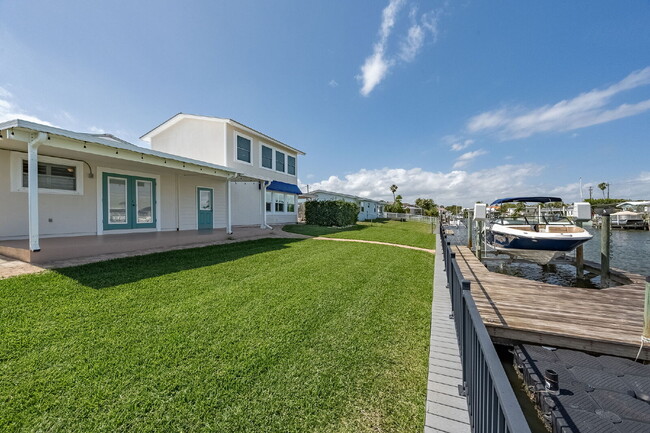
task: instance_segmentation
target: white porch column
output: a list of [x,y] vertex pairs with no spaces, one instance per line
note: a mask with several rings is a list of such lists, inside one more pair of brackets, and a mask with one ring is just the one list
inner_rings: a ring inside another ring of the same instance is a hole
[[29,229],[29,243],[31,251],[40,251],[39,234],[38,183],[38,149],[43,142],[47,139],[47,134],[40,132],[36,138],[28,143],[28,207]]
[[227,234],[232,234],[231,208],[232,201],[231,196],[231,183],[230,179],[227,179],[226,190],[227,213],[226,214],[226,230]]
[[261,223],[260,228],[263,229],[267,228],[266,219],[266,200],[265,202],[266,194],[266,182],[261,180],[260,184],[261,188],[260,187],[261,193],[261,213],[262,219]]

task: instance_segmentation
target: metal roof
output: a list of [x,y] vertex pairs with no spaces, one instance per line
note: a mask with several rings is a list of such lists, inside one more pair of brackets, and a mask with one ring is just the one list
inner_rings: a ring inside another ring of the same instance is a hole
[[150,149],[135,145],[109,134],[96,134],[76,132],[19,119],[15,119],[6,122],[0,123],[0,130],[16,128],[21,128],[55,135],[79,141],[93,143],[113,148],[131,151],[143,154],[200,166],[236,174],[237,171],[227,167],[163,152]]
[[314,190],[316,191],[311,191],[310,194],[320,194],[318,193],[329,194],[344,197],[351,198],[357,200],[379,203],[382,201],[380,200],[376,200],[364,197],[357,196],[348,194],[334,192],[323,190]]

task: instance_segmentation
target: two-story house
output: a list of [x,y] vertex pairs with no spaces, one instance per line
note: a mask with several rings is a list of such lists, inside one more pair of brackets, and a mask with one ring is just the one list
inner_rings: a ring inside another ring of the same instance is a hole
[[73,249],[83,244],[95,246],[87,254],[109,253],[111,242],[136,242],[134,234],[148,234],[141,243],[158,241],[151,233],[176,232],[188,236],[198,232],[204,240],[208,231],[232,233],[233,227],[253,225],[266,228],[271,224],[297,221],[297,180],[298,158],[303,152],[230,119],[178,114],[143,136],[151,143],[151,149],[134,145],[108,134],[79,133],[19,119],[0,123],[0,253],[35,262],[44,261],[47,254],[41,253],[41,238],[69,238],[71,242],[58,242],[56,247]]

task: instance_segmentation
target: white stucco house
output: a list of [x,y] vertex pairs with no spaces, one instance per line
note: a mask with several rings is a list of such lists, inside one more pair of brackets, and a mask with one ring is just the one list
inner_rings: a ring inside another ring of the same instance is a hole
[[355,203],[359,205],[360,211],[358,215],[358,220],[361,221],[382,218],[384,214],[384,202],[380,200],[376,200],[368,198],[346,194],[322,190],[316,190],[308,193],[315,198],[312,199],[324,201],[327,200],[340,200]]
[[297,195],[301,193],[297,186],[298,158],[303,152],[231,119],[177,114],[141,137],[152,145],[150,149],[134,145],[108,134],[79,133],[32,122],[17,120],[0,123],[0,241],[28,239],[29,251],[39,252],[43,238],[124,235],[154,232],[182,232],[220,229],[230,234],[236,226],[255,226],[266,228],[271,224],[297,221]]

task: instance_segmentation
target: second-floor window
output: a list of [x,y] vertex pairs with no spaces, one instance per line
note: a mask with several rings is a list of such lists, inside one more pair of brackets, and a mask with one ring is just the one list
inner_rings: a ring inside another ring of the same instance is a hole
[[237,141],[236,158],[238,161],[242,161],[247,163],[251,163],[251,140],[247,138],[237,135]]
[[272,169],[273,161],[273,150],[269,147],[262,145],[262,152],[261,163],[262,167],[270,169]]
[[296,158],[292,156],[287,156],[287,173],[291,175],[295,175],[296,173]]
[[276,171],[285,172],[285,154],[282,152],[276,151]]

